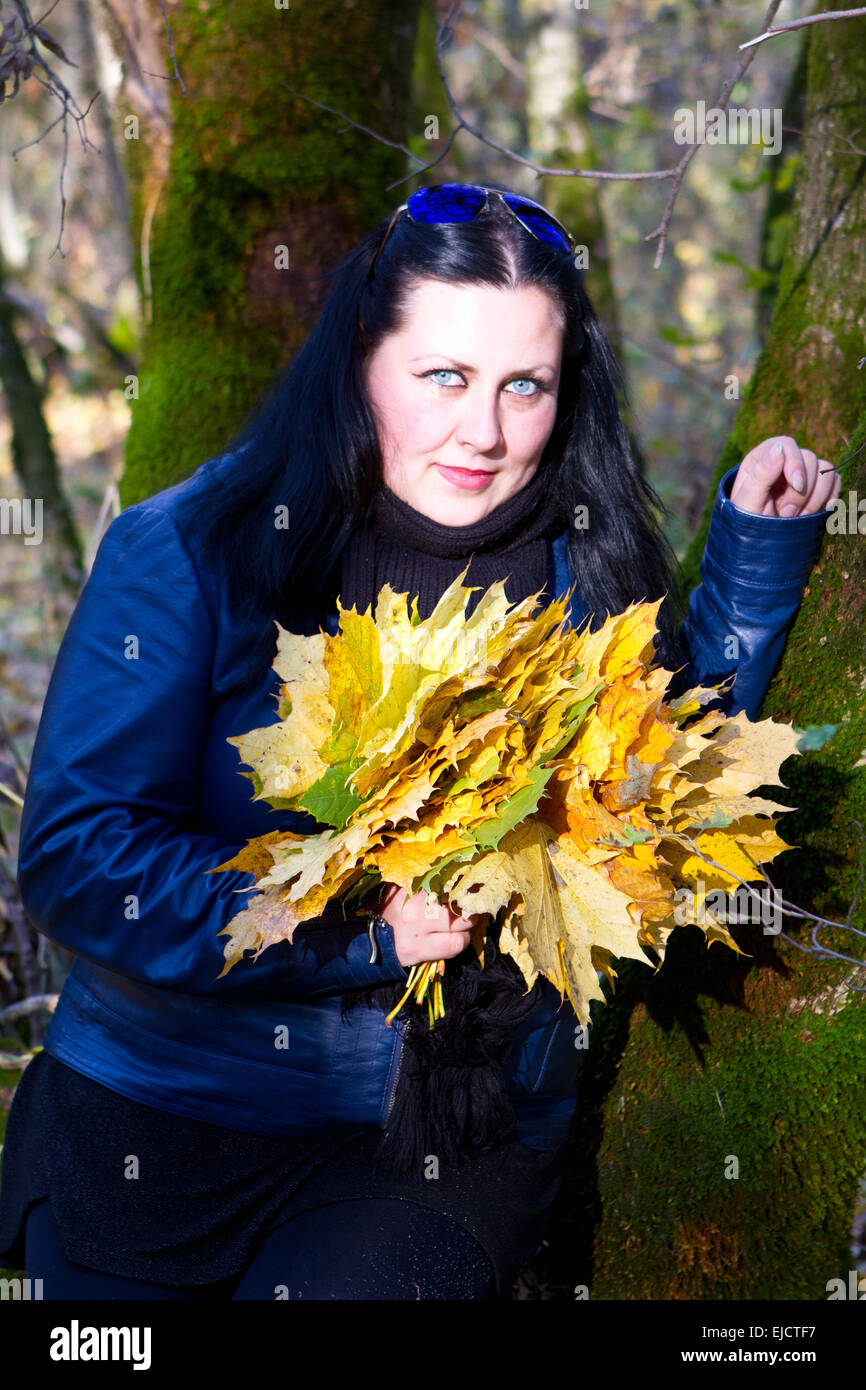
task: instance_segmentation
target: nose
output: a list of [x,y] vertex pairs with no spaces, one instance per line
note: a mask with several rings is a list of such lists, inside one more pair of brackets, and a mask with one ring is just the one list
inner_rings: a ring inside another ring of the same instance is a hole
[[479,388],[466,390],[458,428],[455,434],[456,442],[479,454],[488,453],[497,447],[502,439],[499,396],[496,388],[486,392]]

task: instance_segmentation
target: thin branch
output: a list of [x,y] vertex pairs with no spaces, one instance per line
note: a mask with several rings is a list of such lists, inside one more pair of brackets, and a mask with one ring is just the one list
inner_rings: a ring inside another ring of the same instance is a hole
[[[658,227],[643,240],[647,241],[659,239],[653,268],[657,269],[661,262],[673,209],[685,172],[701,145],[695,143],[686,151],[674,173],[674,180],[665,209]],[[723,86],[714,108],[723,111],[727,110],[732,91],[750,66],[755,53],[749,53],[740,63],[736,72]],[[771,0],[764,22],[766,27],[781,4],[781,0]]]
[[828,20],[839,20],[866,16],[866,7],[851,10],[822,12],[788,22],[781,25],[769,27],[756,37],[738,46],[742,50],[760,44],[779,34]]
[[166,29],[169,48],[175,71],[175,75],[179,83],[184,96],[187,97],[187,89],[180,73],[174,49],[172,32],[165,8],[164,0],[160,0],[160,5]]
[[505,43],[476,22],[473,22],[470,31],[474,39],[491,53],[511,75],[521,82],[525,82],[525,76],[523,66],[509,51]]
[[[807,132],[784,123],[781,128],[783,132],[794,133],[805,139],[818,139],[824,142],[828,135],[843,140],[850,146],[850,152],[862,157],[866,155],[866,150],[854,145],[852,137],[836,131],[826,132]],[[859,127],[853,132],[854,136],[859,133]],[[835,151],[834,153],[846,153],[846,151]]]
[[[33,1049],[19,1053],[12,1053],[4,1051],[0,1051],[0,1068],[5,1070],[20,1069],[24,1069],[37,1054]],[[0,1151],[2,1151],[2,1145],[0,1145]]]
[[[448,11],[439,28],[435,48],[437,68],[455,123],[442,153],[427,164],[400,142],[390,140],[350,117],[343,111],[309,97],[285,83],[281,84],[298,97],[345,120],[348,127],[360,130],[392,148],[399,149],[419,166],[387,186],[389,191],[434,168],[446,157],[458,133],[464,130],[485,145],[535,173],[537,177],[582,178],[609,181],[633,182],[671,180],[671,189],[659,225],[643,239],[658,242],[652,268],[658,269],[661,263],[675,203],[688,166],[700,147],[698,143],[691,145],[676,165],[669,168],[632,172],[547,166],[520,154],[490,136],[469,121],[461,110],[450,86],[443,62],[443,50],[452,38],[461,10],[461,0],[450,0]],[[742,78],[753,60],[754,51],[750,51],[739,62],[735,73],[723,85],[715,104],[716,109],[727,110],[733,89]],[[765,30],[770,33],[770,24],[782,0],[771,0],[764,19]],[[846,11],[811,18],[840,18],[862,12]]]
[[[82,113],[73,95],[51,65],[43,57],[36,46],[37,40],[53,55],[73,67],[77,66],[66,54],[60,44],[42,25],[42,21],[34,21],[25,0],[14,0],[15,14],[3,24],[0,50],[0,103],[17,95],[21,80],[32,77],[61,102],[61,112],[56,121],[51,122],[38,138],[12,150],[12,156],[16,159],[19,151],[39,142],[59,122],[63,131],[63,152],[60,168],[59,182],[61,201],[61,217],[57,242],[51,254],[57,251],[63,256],[61,242],[65,220],[66,198],[63,184],[68,154],[68,118],[71,114],[76,123],[83,148],[102,153],[87,136],[85,123],[88,112],[99,92],[95,93]],[[7,94],[5,88],[10,77],[14,83],[12,92]],[[42,18],[51,13],[53,4]]]
[[436,58],[439,74],[453,114],[458,123],[458,128],[465,129],[483,143],[534,171],[539,176],[594,178],[611,181],[632,181],[655,180],[672,177],[676,170],[668,169],[628,173],[587,169],[564,169],[545,166],[518,154],[500,142],[496,141],[468,122],[460,110],[449,84],[442,60],[442,51],[453,32],[450,22],[453,13],[456,22],[461,7],[460,0],[451,0],[448,13],[440,28],[436,44]]
[[460,0],[451,0],[450,10],[441,25],[436,44],[437,67],[456,123],[455,128],[449,134],[445,150],[427,164],[400,142],[391,140],[352,118],[345,112],[312,98],[283,82],[281,84],[298,97],[345,120],[349,126],[370,135],[385,145],[399,150],[421,166],[388,185],[386,191],[390,191],[409,180],[435,167],[445,158],[457,134],[463,129],[485,144],[535,172],[539,177],[546,176],[588,178],[610,181],[653,181],[673,177],[675,168],[635,172],[606,171],[595,169],[567,169],[544,165],[523,156],[489,136],[465,119],[456,101],[443,66],[441,52],[452,33],[450,25],[452,13],[460,8]]
[[355,121],[343,112],[327,104],[305,95],[292,87],[286,81],[281,81],[280,85],[305,101],[346,120],[350,126],[370,135],[379,142],[388,146],[399,150],[410,158],[416,160],[419,164],[423,164],[423,160],[402,143],[388,139],[369,127]]
[[[858,898],[863,877],[863,860],[861,856],[860,884],[848,914],[848,921],[843,924],[789,905],[780,894],[782,914],[814,921],[812,933],[812,947],[800,947],[806,952],[824,958],[831,958],[852,964],[859,970],[866,971],[866,961],[850,957],[832,948],[822,946],[817,939],[817,932],[822,927],[834,927],[840,930],[849,930],[859,936],[866,938],[866,933],[850,925],[850,918]],[[704,855],[689,835],[670,835],[666,837],[685,844],[704,862],[736,880],[763,906],[763,900],[746,882],[733,872]],[[852,991],[866,993],[866,986],[857,986],[849,983],[845,986]],[[758,871],[769,885],[773,886],[765,870],[761,866]],[[796,945],[800,945],[780,931],[779,935]],[[863,837],[862,827],[858,824],[858,829]]]
[[[840,923],[800,908],[788,902],[771,881],[763,865],[756,865],[756,874],[760,876],[776,895],[775,905],[781,909],[782,915],[802,919],[813,923],[811,946],[805,946],[781,931],[776,934],[800,950],[823,959],[829,958],[851,964],[866,975],[866,960],[851,957],[832,948],[823,946],[817,939],[817,931],[823,927],[834,927],[840,930],[848,930],[866,940],[866,932],[852,926],[850,920],[862,889],[864,873],[864,856],[861,855],[859,885],[845,923]],[[751,884],[725,866],[711,859],[701,851],[691,835],[664,830],[660,827],[661,836],[688,849],[704,863],[737,882],[762,909],[767,905]],[[596,837],[594,842],[601,845],[618,846],[618,842],[608,837]],[[866,985],[858,986],[846,981],[844,986],[851,991],[866,993]],[[853,822],[857,825],[865,851],[866,843],[860,822]]]

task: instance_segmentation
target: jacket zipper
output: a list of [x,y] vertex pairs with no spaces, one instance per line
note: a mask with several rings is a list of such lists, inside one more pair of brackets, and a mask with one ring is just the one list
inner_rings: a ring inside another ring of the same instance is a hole
[[401,1036],[400,1050],[398,1055],[397,1066],[393,1082],[391,1088],[388,1110],[386,1114],[386,1126],[393,1108],[395,1094],[399,1078],[405,1044],[405,1037],[411,1024],[411,1020],[408,1020]]

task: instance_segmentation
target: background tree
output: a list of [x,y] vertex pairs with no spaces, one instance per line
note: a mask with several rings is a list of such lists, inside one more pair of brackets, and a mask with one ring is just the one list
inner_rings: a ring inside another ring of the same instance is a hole
[[[410,107],[413,48],[421,0],[379,0],[351,9],[339,0],[266,7],[253,0],[195,5],[165,2],[178,78],[167,84],[170,100],[163,105],[157,79],[136,74],[128,89],[127,156],[139,285],[146,313],[138,399],[134,399],[119,495],[125,507],[186,476],[225,444],[256,399],[309,333],[323,287],[321,279],[392,205],[384,189],[404,172],[402,155],[306,102],[289,88],[356,114],[358,121],[402,133]],[[161,0],[125,0],[124,25],[128,33],[145,28],[157,50],[139,68],[166,69]]]
[[[749,959],[717,946],[707,952],[695,927],[676,933],[657,979],[639,966],[623,967],[613,1004],[601,1010],[587,1057],[572,1140],[569,1178],[559,1200],[546,1276],[570,1289],[582,1281],[601,1299],[822,1299],[828,1282],[854,1268],[851,1230],[859,1179],[866,1165],[866,1109],[863,1105],[864,998],[845,984],[866,985],[866,971],[810,956],[754,926],[733,928]],[[762,438],[786,433],[842,467],[843,499],[866,496],[866,153],[858,136],[866,87],[866,54],[857,20],[807,29],[807,105],[802,158],[777,301],[767,341],[717,469],[703,524],[686,561],[689,584],[695,583],[717,480]],[[853,821],[866,822],[866,519],[861,530],[827,537],[762,713],[797,725],[838,723],[838,733],[824,749],[787,762],[782,770],[798,813],[781,818],[780,832],[796,849],[778,859],[771,877],[790,900],[842,923],[858,892],[862,844]],[[862,958],[848,932],[822,932],[823,943]],[[866,928],[862,893],[851,922]],[[785,926],[797,942],[810,945],[809,932]]]
[[[78,67],[61,68],[81,111],[103,90],[93,124],[105,160],[75,142],[38,144],[43,164],[35,179],[25,159],[0,161],[0,245],[15,306],[38,304],[38,332],[17,333],[59,427],[52,430],[65,494],[95,547],[117,479],[125,506],[179,480],[221,446],[310,328],[327,271],[415,183],[406,176],[444,152],[452,117],[434,56],[438,24],[451,14],[447,75],[464,111],[506,147],[547,162],[639,171],[672,164],[671,112],[717,91],[740,41],[760,31],[766,3],[675,6],[656,0],[597,0],[584,12],[556,0],[348,4],[263,6],[250,0],[79,0],[53,9],[48,24]],[[623,967],[613,1007],[601,1011],[580,1095],[568,1183],[552,1223],[551,1255],[538,1268],[549,1284],[591,1283],[593,1297],[803,1296],[804,1273],[834,1250],[845,1268],[844,1235],[864,1139],[851,1097],[862,1027],[840,972],[769,939],[740,932],[752,961],[710,952],[688,931],[675,935],[662,976]],[[731,466],[764,433],[792,433],[831,459],[853,452],[843,488],[864,488],[861,464],[863,297],[862,140],[852,113],[863,107],[862,28],[825,23],[810,32],[809,119],[795,213],[791,211],[791,135],[782,161],[765,160],[755,146],[701,151],[680,191],[664,264],[652,275],[651,230],[665,185],[548,178],[463,131],[424,179],[498,179],[552,204],[590,246],[590,273],[607,270],[590,288],[625,356],[650,478],[671,506],[674,544],[692,536],[732,407],[721,394],[726,371],[746,377],[775,305],[771,337],[719,467]],[[863,793],[850,768],[866,742],[856,698],[862,680],[862,541],[830,536],[765,709],[778,717],[843,723],[836,740],[789,772],[793,801],[805,808],[786,836],[807,848],[791,855],[790,896],[843,917],[855,885],[856,831]],[[4,540],[0,599],[0,657],[0,784],[19,797],[53,653],[35,611],[42,581]],[[60,985],[55,949],[29,931],[11,892],[18,807],[5,792],[0,803],[0,1047],[39,1045],[44,1015],[2,1016],[3,1005]],[[795,66],[801,40],[791,34],[767,43],[732,102],[773,107],[790,82],[785,121],[806,128],[792,99],[804,86]],[[34,148],[46,125],[47,93],[33,82],[5,105],[1,140]],[[560,35],[555,80],[573,95],[558,116],[543,105],[547,23]],[[59,169],[64,178],[67,260],[54,255]],[[744,1158],[739,1181],[720,1181],[719,1147]],[[10,1069],[0,1090],[0,1130],[19,1068]],[[410,147],[415,164],[358,125]],[[758,290],[761,335],[749,333]],[[759,199],[774,189],[762,227]],[[701,537],[688,565],[694,583]]]

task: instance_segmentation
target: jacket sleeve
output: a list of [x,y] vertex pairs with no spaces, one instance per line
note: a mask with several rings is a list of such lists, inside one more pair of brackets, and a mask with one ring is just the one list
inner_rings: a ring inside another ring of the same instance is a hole
[[[672,695],[697,684],[712,685],[737,672],[733,688],[712,705],[728,715],[744,710],[751,720],[757,717],[824,535],[829,510],[792,518],[769,517],[744,511],[729,500],[736,468],[724,475],[717,492],[701,568],[701,584],[692,592],[682,634],[690,660],[668,688]],[[509,1089],[517,1118],[516,1136],[529,1147],[553,1152],[565,1143],[576,1104],[580,1068],[585,1054],[579,1043],[577,1019],[568,1000],[544,1001],[532,1012],[510,1053]]]
[[142,502],[123,511],[107,529],[58,651],[33,749],[20,828],[17,879],[23,905],[35,928],[76,955],[143,983],[180,991],[227,997],[318,995],[408,978],[396,955],[391,927],[379,927],[377,961],[372,965],[366,919],[357,917],[310,929],[298,928],[293,941],[270,946],[256,962],[245,956],[220,980],[227,937],[218,934],[254,895],[253,875],[241,870],[205,873],[243,848],[190,828],[197,815],[199,774],[207,730],[215,628],[197,573],[171,515]]
[[733,688],[712,705],[728,715],[743,711],[752,720],[760,717],[761,706],[796,613],[825,532],[829,510],[788,518],[759,515],[743,510],[730,501],[730,492],[737,471],[736,467],[724,475],[717,492],[700,570],[701,583],[690,595],[688,614],[681,630],[690,660],[670,685],[673,695],[696,684],[713,685],[735,673]]

